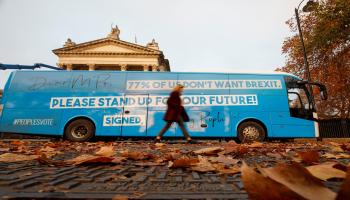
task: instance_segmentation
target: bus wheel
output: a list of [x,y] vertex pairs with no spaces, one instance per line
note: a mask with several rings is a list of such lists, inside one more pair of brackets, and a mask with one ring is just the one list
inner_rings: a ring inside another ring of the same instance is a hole
[[82,142],[87,141],[94,136],[95,129],[93,123],[88,120],[84,119],[79,119],[72,122],[66,127],[65,131],[65,135],[68,140],[76,142]]
[[249,121],[241,124],[238,128],[238,136],[239,140],[243,143],[248,142],[252,142],[256,141],[260,142],[264,141],[266,133],[265,132],[264,128],[258,123],[250,121]]

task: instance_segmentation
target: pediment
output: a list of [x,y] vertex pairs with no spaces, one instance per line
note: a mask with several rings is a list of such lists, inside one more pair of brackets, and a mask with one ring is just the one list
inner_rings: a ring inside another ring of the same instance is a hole
[[117,53],[142,53],[145,51],[132,49],[130,48],[126,48],[122,46],[114,44],[108,44],[104,45],[99,45],[96,47],[92,46],[91,48],[86,48],[80,52],[93,52],[95,53],[100,52]]
[[146,47],[120,40],[105,38],[103,39],[97,40],[79,44],[76,44],[65,47],[58,49],[53,50],[54,53],[108,53],[112,53],[121,54],[125,53],[130,54],[137,54],[142,53],[140,54],[148,53],[146,54],[153,53],[157,54],[162,53],[158,50]]

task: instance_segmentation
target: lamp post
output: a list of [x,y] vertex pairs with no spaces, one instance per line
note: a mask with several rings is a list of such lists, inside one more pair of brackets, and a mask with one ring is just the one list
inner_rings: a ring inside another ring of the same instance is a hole
[[[311,81],[311,77],[309,69],[309,65],[308,63],[306,51],[304,41],[302,32],[300,22],[299,13],[299,9],[300,5],[306,0],[302,0],[299,4],[297,8],[295,8],[295,12],[297,24],[298,29],[302,47],[304,60],[305,69],[306,77],[309,82]],[[312,7],[317,3],[315,1],[309,0],[305,6],[303,7],[303,11],[306,12],[307,12],[311,11]]]
[[[302,48],[304,60],[305,74],[306,77],[308,82],[311,82],[311,77],[309,68],[309,64],[307,58],[306,50],[305,46],[302,32],[300,22],[299,13],[299,9],[300,5],[306,0],[302,0],[299,4],[297,8],[295,8],[295,12],[298,30]],[[310,12],[312,9],[317,3],[311,0],[309,0],[305,6],[303,7],[303,11],[306,12]],[[314,101],[312,87],[310,84],[308,88],[310,92],[311,101],[314,106]]]

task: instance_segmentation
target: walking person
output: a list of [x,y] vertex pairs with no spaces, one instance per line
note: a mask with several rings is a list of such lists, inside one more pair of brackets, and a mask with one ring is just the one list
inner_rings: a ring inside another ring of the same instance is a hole
[[173,122],[179,123],[178,124],[180,128],[181,128],[182,132],[186,139],[188,143],[194,143],[191,138],[186,129],[184,125],[184,122],[189,122],[189,117],[186,112],[183,106],[182,105],[182,101],[180,97],[183,91],[184,87],[184,86],[179,84],[175,86],[173,90],[170,94],[170,96],[167,101],[167,110],[163,119],[166,121],[166,124],[161,130],[156,138],[155,142],[160,142],[162,137],[166,131],[170,128]]

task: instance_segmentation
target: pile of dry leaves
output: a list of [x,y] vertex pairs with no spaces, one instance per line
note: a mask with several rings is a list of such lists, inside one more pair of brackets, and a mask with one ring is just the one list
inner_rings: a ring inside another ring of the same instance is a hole
[[[241,173],[245,189],[252,199],[343,199],[350,196],[350,172],[349,168],[350,152],[350,144],[346,142],[330,142],[302,141],[290,143],[265,143],[237,144],[232,141],[228,142],[208,141],[197,144],[172,144],[144,142],[96,142],[74,143],[66,141],[52,142],[32,142],[19,140],[8,142],[0,141],[0,162],[7,162],[36,161],[43,165],[53,165],[57,166],[72,165],[104,164],[126,166],[152,166],[163,165],[171,169],[176,168],[183,168],[189,171],[210,172],[221,174],[232,174]],[[338,195],[323,185],[325,181],[334,179],[344,181]]]

